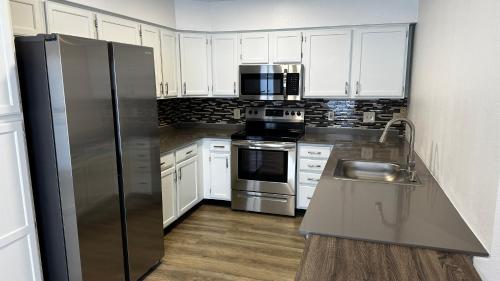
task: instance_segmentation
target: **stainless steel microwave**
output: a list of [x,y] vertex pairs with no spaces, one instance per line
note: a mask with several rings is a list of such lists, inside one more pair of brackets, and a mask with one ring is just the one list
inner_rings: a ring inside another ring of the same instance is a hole
[[302,95],[302,78],[303,68],[302,64],[276,64],[274,65],[240,65],[240,98],[248,100],[300,100]]

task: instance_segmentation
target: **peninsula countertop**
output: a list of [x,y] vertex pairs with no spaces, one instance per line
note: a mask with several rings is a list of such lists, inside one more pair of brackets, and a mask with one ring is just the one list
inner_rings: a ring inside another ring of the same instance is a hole
[[325,143],[334,144],[334,148],[328,160],[300,227],[300,232],[305,235],[315,234],[343,238],[427,248],[462,253],[469,255],[488,256],[487,252],[465,222],[417,155],[416,160],[417,175],[422,182],[422,186],[406,186],[395,184],[338,179],[333,176],[338,159],[357,159],[386,161],[405,164],[407,152],[407,143],[393,138],[389,143],[379,144],[373,136],[357,136],[340,138],[332,133],[331,137],[321,136]]

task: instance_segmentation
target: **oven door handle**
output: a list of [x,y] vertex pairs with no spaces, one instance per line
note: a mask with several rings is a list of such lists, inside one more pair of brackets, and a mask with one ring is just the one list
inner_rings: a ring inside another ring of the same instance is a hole
[[244,147],[250,149],[263,149],[272,150],[287,151],[296,149],[296,144],[294,143],[267,143],[251,142],[246,141],[242,142],[233,142],[232,145],[240,147]]
[[268,146],[255,146],[251,145],[253,146],[246,146],[246,148],[250,149],[259,150],[263,150],[280,151],[289,151],[295,149],[293,148],[278,147]]
[[284,195],[266,195],[262,193],[254,192],[248,192],[241,194],[237,194],[238,197],[251,198],[261,198],[265,200],[272,201],[280,202],[283,203],[287,203],[288,201],[288,196]]

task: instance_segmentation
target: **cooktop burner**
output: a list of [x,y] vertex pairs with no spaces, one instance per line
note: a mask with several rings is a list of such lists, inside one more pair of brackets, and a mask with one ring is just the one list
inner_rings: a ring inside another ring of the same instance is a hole
[[258,107],[248,107],[245,111],[246,123],[244,128],[246,129],[233,134],[230,138],[237,140],[273,141],[286,142],[297,142],[304,134],[304,108],[280,108]]

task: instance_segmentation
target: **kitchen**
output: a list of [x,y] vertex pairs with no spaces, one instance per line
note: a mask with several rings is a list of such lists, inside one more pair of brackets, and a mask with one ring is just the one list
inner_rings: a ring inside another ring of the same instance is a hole
[[[403,0],[381,1],[274,1],[214,0],[82,1],[3,0],[1,5],[2,95],[0,101],[1,154],[7,156],[0,173],[5,180],[0,240],[0,280],[292,280],[498,280],[500,243],[499,98],[494,76],[500,66],[499,56],[488,56],[500,47],[500,35],[497,29],[500,7],[495,1]],[[93,220],[113,216],[112,225]],[[47,181],[59,180],[60,189]]]

